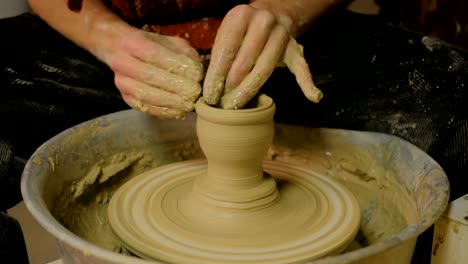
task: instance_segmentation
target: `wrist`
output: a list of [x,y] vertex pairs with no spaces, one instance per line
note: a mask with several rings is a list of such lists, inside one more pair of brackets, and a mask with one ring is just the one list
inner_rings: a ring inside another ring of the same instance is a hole
[[112,56],[117,50],[119,45],[122,41],[122,38],[127,37],[133,33],[136,29],[131,26],[117,17],[109,14],[108,16],[99,16],[94,19],[90,17],[88,32],[89,42],[85,44],[85,48],[100,60],[109,65],[111,61]]
[[256,8],[265,9],[276,15],[279,23],[283,24],[292,36],[296,37],[306,31],[314,22],[318,18],[322,16],[331,9],[345,6],[353,0],[296,0],[289,4],[285,4],[283,0],[252,0],[249,5]]

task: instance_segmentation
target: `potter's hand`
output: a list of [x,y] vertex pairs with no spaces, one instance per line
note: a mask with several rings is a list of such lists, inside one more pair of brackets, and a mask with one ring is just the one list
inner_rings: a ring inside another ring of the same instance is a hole
[[182,118],[187,111],[191,111],[201,91],[201,87],[199,83],[203,77],[203,67],[198,58],[198,54],[185,39],[174,37],[169,37],[147,32],[131,26],[106,6],[103,1],[74,1],[82,4],[73,9],[80,12],[70,11],[64,0],[29,0],[32,10],[56,30],[78,45],[89,51],[99,59],[109,65],[115,74],[115,83],[127,104],[136,109],[156,116]]
[[302,48],[289,33],[287,29],[271,11],[246,5],[239,5],[231,10],[224,19],[218,31],[212,52],[211,61],[204,82],[203,95],[207,103],[213,105],[219,104],[221,108],[230,109],[242,108],[249,100],[253,98],[272,73],[278,64],[284,63],[296,77],[298,83],[306,97],[317,103],[322,97],[322,93],[313,83],[311,74],[302,52]]
[[199,59],[197,51],[183,38],[165,36],[136,29],[133,29],[119,37],[104,59],[115,73],[115,83],[126,103],[134,109],[160,117],[183,118],[186,112],[193,110],[194,105],[200,94],[201,90],[200,82],[203,77],[203,66]]

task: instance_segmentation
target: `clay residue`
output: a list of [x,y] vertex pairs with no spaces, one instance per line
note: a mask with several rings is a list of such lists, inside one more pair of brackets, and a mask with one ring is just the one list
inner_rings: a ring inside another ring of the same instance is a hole
[[96,184],[98,185],[105,182],[115,175],[131,166],[144,156],[140,153],[130,153],[126,154],[122,153],[119,153],[113,156],[112,156],[110,160],[103,160],[92,166],[89,170],[88,174],[83,177],[83,178],[70,186],[70,192],[72,195],[72,199],[76,200],[78,198],[92,185]]
[[143,153],[133,152],[127,153],[118,153],[108,158],[100,161],[89,168],[88,172],[82,179],[73,182],[68,185],[59,199],[53,213],[60,222],[71,231],[83,238],[95,244],[114,251],[119,252],[125,251],[114,235],[113,235],[107,220],[107,205],[110,198],[113,193],[128,177],[133,172],[144,170],[151,165],[152,159],[145,157]]
[[284,161],[305,167],[338,180],[347,186],[357,199],[361,209],[361,223],[359,232],[353,244],[348,250],[354,248],[358,245],[365,246],[385,240],[400,232],[409,226],[417,223],[420,219],[416,205],[409,193],[398,179],[399,164],[395,164],[395,154],[399,147],[397,141],[386,144],[373,145],[371,149],[344,142],[335,142],[327,138],[321,141],[319,133],[311,133],[306,128],[302,131],[292,131],[280,129],[275,132],[279,134],[267,155],[267,159]]
[[[189,140],[184,142],[176,142],[162,143],[156,147],[129,150],[125,152],[119,152],[90,164],[83,176],[77,180],[72,181],[65,185],[62,193],[58,197],[52,212],[55,218],[69,230],[80,237],[96,245],[112,251],[127,254],[131,254],[114,234],[109,226],[107,210],[110,199],[115,191],[124,183],[135,176],[155,167],[174,162],[193,158],[201,155],[198,145],[195,141]],[[66,140],[64,146],[71,144],[82,137],[76,136]],[[91,126],[91,131],[97,130],[98,126],[94,122]],[[104,152],[96,148],[96,152]]]
[[[361,209],[361,221],[359,233],[348,250],[354,249],[382,241],[397,234],[407,227],[420,221],[417,208],[414,201],[403,185],[416,187],[420,184],[417,179],[408,179],[414,183],[402,184],[400,175],[401,169],[394,158],[399,146],[394,142],[368,147],[361,147],[357,144],[346,144],[339,142],[331,135],[321,135],[318,130],[280,126],[275,132],[275,139],[267,155],[267,159],[285,161],[311,169],[316,172],[337,179],[346,185],[356,197]],[[170,142],[166,144],[150,144],[139,150],[130,150],[126,153],[117,153],[90,165],[81,179],[69,183],[57,202],[53,214],[64,226],[77,235],[98,246],[117,252],[129,254],[112,232],[107,220],[107,208],[109,200],[116,189],[129,179],[154,167],[182,160],[202,157],[196,138],[195,141],[179,142]],[[339,135],[338,139],[344,139],[344,135]],[[412,193],[413,198],[419,194]]]

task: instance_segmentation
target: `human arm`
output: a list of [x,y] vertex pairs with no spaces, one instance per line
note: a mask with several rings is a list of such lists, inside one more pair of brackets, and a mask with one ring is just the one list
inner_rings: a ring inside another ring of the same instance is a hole
[[322,97],[321,91],[314,85],[308,65],[304,58],[302,48],[294,38],[306,31],[308,26],[316,19],[332,8],[348,4],[350,0],[339,0],[335,1],[323,0],[312,1],[308,0],[287,1],[275,0],[256,0],[247,5],[241,5],[234,8],[226,15],[219,29],[212,52],[212,58],[204,81],[203,94],[207,104],[218,105],[223,108],[234,109],[241,108],[256,94],[272,73],[278,64],[284,63],[294,75],[305,96],[311,101],[318,102]]
[[53,28],[78,45],[87,50],[109,66],[115,72],[115,83],[127,104],[136,109],[156,116],[182,118],[186,112],[191,111],[201,91],[199,82],[203,77],[203,68],[196,50],[192,48],[186,40],[176,37],[171,37],[143,31],[128,24],[112,12],[100,0],[84,0],[80,12],[70,11],[65,0],[29,0],[32,10],[37,14]]

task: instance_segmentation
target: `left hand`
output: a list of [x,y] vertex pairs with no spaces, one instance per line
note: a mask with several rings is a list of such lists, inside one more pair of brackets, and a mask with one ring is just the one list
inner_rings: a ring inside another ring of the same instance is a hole
[[271,75],[278,64],[284,63],[294,75],[305,96],[313,102],[318,102],[322,97],[322,92],[314,85],[308,65],[303,56],[302,48],[289,33],[286,27],[278,21],[277,17],[270,11],[253,7],[248,5],[240,5],[233,8],[225,17],[218,31],[211,55],[211,61],[204,80],[203,95],[206,102],[211,105],[218,105],[225,109],[240,109],[257,94],[259,90]]

